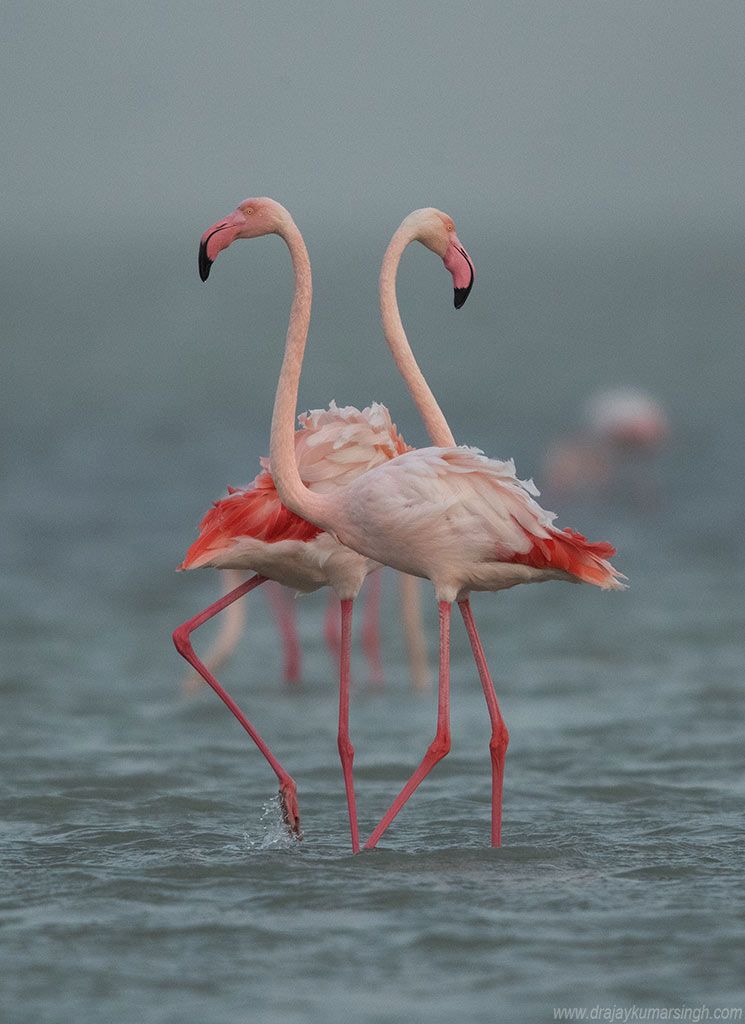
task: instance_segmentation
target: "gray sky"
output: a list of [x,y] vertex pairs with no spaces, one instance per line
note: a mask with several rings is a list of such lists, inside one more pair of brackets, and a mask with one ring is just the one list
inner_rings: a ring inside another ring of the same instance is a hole
[[550,2],[306,3],[122,3],[115,0],[51,4],[27,1],[2,5],[0,81],[3,96],[0,211],[7,233],[61,240],[100,224],[133,234],[154,223],[200,229],[247,194],[274,194],[304,223],[321,218],[335,226],[382,216],[388,229],[410,208],[431,203],[458,214],[520,224],[601,226],[657,219],[729,219],[742,212],[744,3],[711,0]]

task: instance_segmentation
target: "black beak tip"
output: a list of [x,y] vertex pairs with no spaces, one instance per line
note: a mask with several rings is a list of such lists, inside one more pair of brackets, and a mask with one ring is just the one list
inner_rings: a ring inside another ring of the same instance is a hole
[[201,243],[199,249],[198,261],[199,273],[200,277],[203,283],[208,279],[213,260],[208,259],[207,252],[207,248],[206,243]]
[[465,303],[470,293],[474,283],[475,275],[473,264],[465,251],[462,247],[458,246],[459,251],[468,264],[470,272],[470,278],[468,286],[464,288],[454,287],[454,305],[456,310],[460,309]]

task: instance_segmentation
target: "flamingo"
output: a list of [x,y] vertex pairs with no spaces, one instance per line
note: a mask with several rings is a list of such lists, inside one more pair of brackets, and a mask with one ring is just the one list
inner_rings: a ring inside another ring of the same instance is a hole
[[[278,233],[289,249],[295,274],[295,289],[272,419],[270,457],[277,493],[288,509],[335,536],[342,544],[377,562],[433,582],[439,613],[439,667],[436,735],[418,766],[365,843],[366,850],[374,847],[421,782],[450,750],[450,627],[453,602],[457,602],[466,627],[491,720],[490,752],[492,768],[491,845],[501,846],[502,795],[505,755],[509,739],[469,602],[470,591],[499,591],[522,583],[557,580],[589,583],[605,590],[623,589],[623,575],[608,562],[616,551],[608,542],[590,542],[582,534],[554,526],[555,514],[546,511],[534,500],[539,494],[532,481],[517,479],[514,462],[491,460],[476,448],[455,447],[449,427],[413,356],[400,323],[385,336],[430,435],[444,438],[436,447],[411,450],[357,476],[347,484],[322,494],[309,488],[302,479],[294,455],[294,418],[300,375],[309,326],[312,292],[310,264],[301,234],[287,210],[269,198],[244,202],[229,229],[248,239]],[[389,286],[406,243],[414,238],[441,257],[454,278],[456,307],[464,301],[475,279],[472,262],[458,239],[452,218],[430,207],[410,215],[393,238],[381,272],[381,282]],[[348,730],[349,695],[342,678],[340,689],[340,751],[346,749],[345,779],[350,818],[356,818],[352,766],[353,750]],[[380,304],[384,308],[391,299],[391,287],[386,287]]]
[[[352,605],[366,576],[380,567],[377,563],[345,548],[332,536],[283,507],[275,489],[270,463],[263,459],[263,471],[246,488],[230,488],[227,496],[216,502],[201,522],[199,536],[189,549],[180,567],[183,571],[209,565],[220,569],[250,569],[256,574],[179,627],[172,634],[177,650],[222,699],[256,744],[279,779],[282,814],[290,831],[300,836],[300,824],[295,781],[271,752],[264,740],[194,651],[189,637],[194,630],[254,588],[270,579],[301,592],[309,592],[330,585],[341,601],[340,682],[340,723],[338,743],[347,797],[353,852],[359,852],[359,836],[352,778],[352,750],[348,735],[349,675],[351,644]],[[388,410],[377,402],[362,412],[352,407],[339,408],[332,402],[328,410],[316,410],[299,417],[300,429],[292,432],[293,458],[303,481],[320,494],[348,484],[354,477],[409,449],[392,422]],[[216,256],[238,237],[254,237],[250,232],[260,217],[253,217],[270,200],[247,200],[225,219],[210,227],[202,237],[199,254],[200,277],[206,281]],[[306,262],[308,255],[299,232],[295,227]],[[303,307],[296,294],[293,310]]]
[[670,429],[668,418],[661,404],[652,396],[635,388],[619,388],[597,393],[586,403],[585,414],[590,432],[600,439],[616,445],[642,450],[658,448],[667,439]]
[[[636,470],[640,457],[654,454],[663,446],[670,433],[669,419],[661,404],[653,396],[634,388],[619,388],[597,393],[587,401],[584,408],[584,428],[570,437],[557,441],[549,450],[546,457],[547,486],[556,493],[569,493],[589,488],[604,489],[626,469]],[[632,473],[632,479],[623,483],[628,495],[636,497],[641,505],[647,504],[650,496],[644,480]]]
[[[419,589],[415,579],[402,574],[399,579],[402,623],[412,684],[417,691],[427,689],[429,684],[429,670],[423,628]],[[298,683],[300,675],[300,648],[294,613],[294,605],[286,600],[280,589],[270,581],[267,589],[273,614],[281,632],[285,654],[284,678],[287,683]],[[367,601],[363,618],[362,645],[370,667],[370,678],[373,683],[381,684],[383,679],[380,649],[379,615],[380,611],[380,573],[372,574],[367,587]],[[234,602],[221,618],[219,630],[211,646],[202,659],[203,664],[213,673],[233,654],[245,627],[245,604]],[[380,278],[383,331],[394,333],[401,323],[395,290],[395,267],[392,280]],[[328,648],[338,662],[340,650],[337,604],[331,593],[325,619],[324,636]],[[223,574],[225,582],[223,594],[227,594],[242,581],[243,575],[237,570],[226,570]],[[192,669],[183,680],[186,691],[194,691],[202,677]]]

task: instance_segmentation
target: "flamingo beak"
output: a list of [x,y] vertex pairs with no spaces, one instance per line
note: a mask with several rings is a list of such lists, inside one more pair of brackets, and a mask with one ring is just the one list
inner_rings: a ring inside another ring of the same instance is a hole
[[473,286],[475,279],[475,268],[470,257],[455,235],[453,234],[443,259],[446,269],[452,274],[454,289],[454,307],[459,310],[465,303]]
[[203,282],[207,280],[212,265],[218,254],[232,244],[239,235],[241,228],[245,226],[245,216],[237,209],[231,215],[210,227],[202,236],[199,247],[198,260],[199,276]]

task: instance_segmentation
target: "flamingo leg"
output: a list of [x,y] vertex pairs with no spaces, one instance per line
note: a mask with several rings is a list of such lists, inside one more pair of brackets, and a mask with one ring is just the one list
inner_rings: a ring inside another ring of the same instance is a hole
[[381,653],[380,618],[381,605],[382,577],[381,570],[372,573],[368,578],[366,588],[367,592],[365,605],[361,640],[364,653],[369,663],[370,680],[373,685],[382,686],[384,680]]
[[333,591],[330,590],[324,621],[324,638],[328,649],[331,656],[334,661],[338,661],[340,654],[340,648],[341,644],[338,624],[339,620],[337,613],[338,605],[337,599]]
[[509,740],[509,734],[502,716],[480,638],[476,628],[469,600],[465,599],[458,602],[466,628],[485,697],[491,722],[492,731],[489,746],[492,765],[492,800],[491,845],[496,848],[501,846],[502,799],[505,756]]
[[280,796],[284,819],[290,831],[300,838],[300,825],[295,782],[278,761],[260,735],[235,702],[196,655],[191,644],[190,634],[230,604],[265,582],[267,577],[255,575],[243,583],[195,616],[176,628],[172,636],[177,650],[202,677],[229,709],[257,746],[277,776],[280,784]]
[[299,684],[301,676],[301,649],[297,630],[296,611],[296,604],[292,596],[283,587],[271,581],[267,591],[269,603],[278,625],[282,639],[284,656],[284,679],[287,684]]
[[352,627],[352,615],[353,601],[349,599],[341,600],[341,634],[338,748],[342,766],[348,807],[353,853],[358,853],[360,848],[353,775],[353,766],[354,750],[349,735],[350,672]]
[[365,849],[373,849],[376,844],[412,794],[437,763],[448,754],[451,744],[450,721],[450,642],[451,602],[439,601],[439,658],[438,707],[436,735],[419,766],[394,801],[365,844]]
[[[215,672],[233,653],[238,644],[245,626],[245,604],[234,601],[228,608],[225,615],[221,617],[219,631],[203,659],[210,671]],[[225,570],[220,573],[222,580],[222,593],[227,594],[243,581],[245,574],[239,570]],[[189,669],[182,682],[184,693],[196,693],[204,684],[201,678],[193,669]]]

